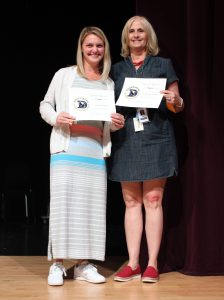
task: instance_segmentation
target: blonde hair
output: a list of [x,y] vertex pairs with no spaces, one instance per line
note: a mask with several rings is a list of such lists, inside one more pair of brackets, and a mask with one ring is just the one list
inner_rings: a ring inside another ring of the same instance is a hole
[[121,55],[122,57],[126,57],[130,56],[129,39],[129,31],[131,26],[134,21],[139,20],[141,23],[147,35],[147,40],[146,51],[148,55],[156,56],[159,52],[159,49],[157,37],[153,27],[146,17],[137,15],[132,17],[126,22],[126,23],[122,31],[121,40],[122,47],[121,48]]
[[89,34],[93,34],[100,38],[103,41],[105,50],[103,59],[100,62],[99,66],[99,70],[101,74],[101,78],[102,80],[106,80],[108,78],[110,70],[111,64],[111,57],[110,52],[109,43],[104,33],[100,28],[93,26],[90,26],[83,28],[80,34],[78,41],[77,51],[76,58],[77,68],[77,72],[82,76],[86,78],[86,76],[83,63],[82,46],[84,40]]

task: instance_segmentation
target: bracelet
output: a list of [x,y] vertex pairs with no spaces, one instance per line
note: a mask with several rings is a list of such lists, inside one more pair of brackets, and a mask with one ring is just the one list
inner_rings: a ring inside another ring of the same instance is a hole
[[180,99],[180,105],[174,105],[177,107],[182,107],[183,105],[183,100],[180,96],[179,101]]

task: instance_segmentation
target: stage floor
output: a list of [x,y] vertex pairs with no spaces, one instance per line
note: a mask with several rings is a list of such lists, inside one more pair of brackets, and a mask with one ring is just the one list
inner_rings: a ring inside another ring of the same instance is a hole
[[74,299],[81,300],[93,299],[100,300],[140,300],[144,299],[151,300],[224,300],[224,276],[189,276],[176,272],[172,272],[161,274],[159,282],[153,284],[147,283],[143,283],[139,280],[134,280],[127,282],[114,282],[113,275],[121,265],[126,263],[126,257],[108,257],[104,263],[98,264],[100,272],[107,278],[107,282],[102,284],[93,284],[82,281],[72,280],[71,276],[73,261],[66,261],[65,265],[68,270],[68,275],[69,279],[66,279],[63,286],[55,287],[48,286],[47,281],[48,270],[50,263],[45,256],[0,256],[0,264],[1,268],[0,277],[0,300],[7,300],[74,300]]

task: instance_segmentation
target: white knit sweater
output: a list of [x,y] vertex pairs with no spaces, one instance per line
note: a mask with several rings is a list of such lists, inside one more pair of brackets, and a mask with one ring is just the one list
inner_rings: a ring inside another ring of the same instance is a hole
[[[63,111],[68,112],[68,106],[69,89],[72,85],[75,76],[78,76],[76,69],[76,65],[71,67],[68,67],[59,69],[55,74],[50,84],[47,92],[45,96],[43,101],[40,102],[40,106],[39,108],[41,116],[47,123],[53,126],[51,134],[50,143],[50,154],[65,151],[65,153],[68,149],[70,137],[70,130],[68,124],[60,126],[56,125],[56,120],[59,113]],[[104,157],[110,156],[111,150],[111,144],[110,131],[114,131],[118,129],[110,122],[105,122],[103,130],[103,151]],[[114,89],[114,83],[110,78],[106,82],[108,89]]]

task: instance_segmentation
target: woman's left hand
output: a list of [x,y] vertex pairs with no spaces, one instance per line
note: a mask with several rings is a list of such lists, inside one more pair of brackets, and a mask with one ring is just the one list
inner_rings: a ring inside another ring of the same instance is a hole
[[164,99],[165,98],[167,103],[173,104],[175,106],[179,106],[181,103],[180,96],[173,91],[169,90],[163,90],[160,92],[164,95]]
[[124,116],[122,114],[116,113],[112,113],[111,116],[111,120],[114,125],[118,128],[123,128],[125,121]]
[[183,110],[184,108],[184,103],[182,98],[180,97],[178,85],[177,81],[174,81],[174,82],[170,84],[166,90],[163,90],[159,93],[162,93],[166,101],[166,105],[169,110],[175,113],[177,113]]

